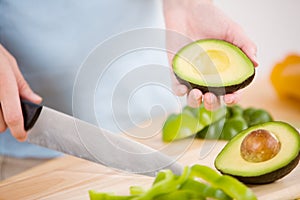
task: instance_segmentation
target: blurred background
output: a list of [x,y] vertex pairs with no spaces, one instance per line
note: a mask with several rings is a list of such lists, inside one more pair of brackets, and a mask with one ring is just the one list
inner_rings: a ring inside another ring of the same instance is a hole
[[259,63],[254,81],[246,88],[242,94],[242,99],[240,103],[244,106],[249,106],[267,109],[273,115],[274,119],[289,122],[300,130],[300,25],[299,21],[300,17],[300,0],[288,0],[284,1],[278,0],[253,0],[249,1],[241,0],[214,0],[215,4],[219,7],[229,16],[242,26],[247,34],[256,44],[258,49],[257,56]]
[[284,58],[288,54],[292,52],[300,53],[300,25],[299,21],[300,17],[300,0],[262,0],[264,1],[258,0],[214,0],[215,4],[221,8],[224,12],[242,26],[251,39],[255,42],[258,48],[258,52],[257,57],[259,62],[259,66],[257,69],[257,78],[263,78],[267,75],[269,75],[274,64]]

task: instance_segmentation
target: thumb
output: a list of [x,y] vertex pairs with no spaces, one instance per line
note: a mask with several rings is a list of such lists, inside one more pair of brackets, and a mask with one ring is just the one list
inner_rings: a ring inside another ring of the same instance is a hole
[[22,98],[38,104],[42,102],[42,97],[39,96],[39,95],[32,91],[32,90],[26,81],[21,74],[20,77],[17,77],[17,82],[19,90],[20,97],[22,97]]
[[18,90],[20,97],[30,101],[38,104],[42,102],[42,97],[41,97],[32,91],[32,90],[24,78],[22,74],[19,69],[16,59],[4,48],[3,48],[0,43],[0,48],[7,57],[11,66],[16,79],[17,83]]

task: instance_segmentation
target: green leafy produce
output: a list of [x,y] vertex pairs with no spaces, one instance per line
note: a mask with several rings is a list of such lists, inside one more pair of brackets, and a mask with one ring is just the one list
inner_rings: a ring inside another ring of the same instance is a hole
[[206,110],[202,104],[199,108],[192,108],[187,106],[183,108],[182,112],[178,114],[173,114],[168,117],[164,124],[163,131],[162,130],[163,141],[167,142],[193,136],[200,138],[207,139],[214,139],[229,140],[243,130],[249,127],[259,124],[271,121],[273,120],[272,117],[266,110],[253,108],[248,108],[244,109],[240,106],[236,105],[229,107],[224,106],[214,111],[210,111]]
[[197,118],[196,118],[190,114],[185,112],[184,112],[177,115],[175,114],[171,114],[173,115],[169,116],[163,128],[163,132],[167,133],[169,134],[163,134],[163,140],[165,141],[169,141],[176,140],[188,137],[194,135],[198,130],[202,128],[198,122]]
[[177,200],[204,200],[208,199],[229,200],[233,199],[240,200],[255,200],[256,197],[252,191],[245,185],[236,179],[226,175],[222,175],[211,168],[201,165],[194,165],[190,167],[186,166],[182,174],[180,175],[173,174],[171,170],[163,170],[158,173],[152,185],[152,187],[146,190],[138,186],[132,186],[130,189],[130,195],[120,196],[109,193],[104,193],[93,191],[89,191],[90,199],[93,200],[168,200],[172,199]]
[[243,116],[247,122],[248,126],[252,126],[263,123],[267,122],[272,121],[272,118],[269,113],[262,109],[248,108],[243,112]]
[[226,107],[223,107],[215,111],[211,111],[204,109],[206,108],[202,105],[198,108],[192,108],[188,106],[184,107],[181,113],[177,114],[171,114],[167,119],[164,124],[162,134],[163,132],[163,141],[169,142],[170,141],[181,139],[192,136],[195,136],[195,134],[209,125],[225,117],[226,113]]
[[197,133],[197,137],[207,139],[214,139],[229,140],[241,131],[247,128],[248,127],[247,123],[244,119],[243,117],[239,116],[236,117],[224,118],[214,123],[202,130]]

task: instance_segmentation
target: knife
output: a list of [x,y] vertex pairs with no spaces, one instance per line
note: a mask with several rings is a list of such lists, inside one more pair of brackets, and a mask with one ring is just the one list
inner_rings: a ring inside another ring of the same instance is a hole
[[141,174],[151,176],[155,176],[157,172],[163,169],[170,169],[176,174],[181,174],[183,167],[170,157],[145,145],[129,139],[119,134],[115,134],[79,119],[55,110],[45,106],[39,105],[23,100],[21,100],[22,109],[24,120],[24,127],[27,132],[28,130],[28,142],[34,144],[91,161],[116,169],[132,173]]

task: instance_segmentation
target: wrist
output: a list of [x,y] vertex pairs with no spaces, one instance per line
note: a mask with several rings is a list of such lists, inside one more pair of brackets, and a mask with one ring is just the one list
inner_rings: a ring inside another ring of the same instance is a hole
[[164,12],[168,12],[178,10],[192,9],[191,8],[200,6],[206,4],[212,4],[213,2],[213,0],[163,0],[163,8]]
[[185,3],[185,7],[188,8],[195,7],[206,4],[211,4],[214,2],[211,0],[186,0],[184,1]]

